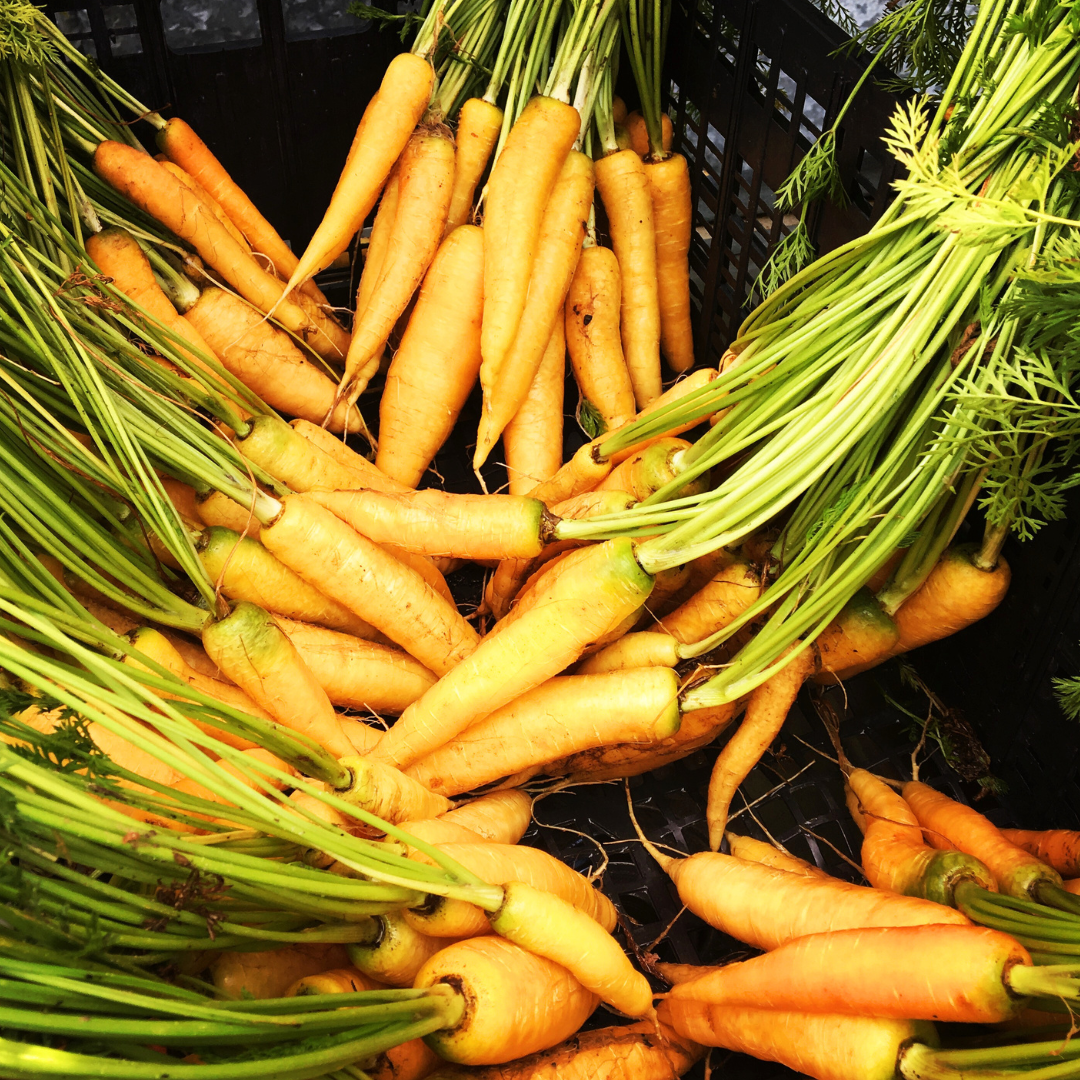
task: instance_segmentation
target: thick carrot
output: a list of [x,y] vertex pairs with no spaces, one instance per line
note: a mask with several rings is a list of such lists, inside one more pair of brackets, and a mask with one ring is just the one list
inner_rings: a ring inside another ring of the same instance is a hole
[[726,564],[701,588],[689,599],[674,611],[660,620],[659,626],[682,644],[691,644],[702,640],[730,624],[760,596],[761,584],[757,571],[747,562],[734,561]]
[[357,131],[344,168],[323,218],[288,281],[287,293],[327,267],[343,252],[370,212],[394,164],[404,149],[428,105],[435,73],[427,60],[407,52],[396,55],[387,67],[378,91],[368,104]]
[[689,279],[689,256],[692,216],[690,177],[686,160],[682,155],[672,154],[659,161],[646,160],[645,167],[652,204],[655,230],[657,277],[661,333],[661,351],[673,370],[680,373],[690,369],[694,362],[694,348],[691,318]]
[[814,668],[815,659],[812,650],[804,649],[780,670],[750,694],[742,723],[717,757],[710,779],[706,812],[711,850],[717,851],[723,839],[732,800],[737,789],[757,764],[764,752],[778,735],[803,683]]
[[723,1007],[681,998],[671,1003],[671,1020],[677,1033],[705,1045],[722,1047],[781,1064],[817,1080],[897,1080],[900,1062],[912,1045],[936,1044],[936,1037],[928,1022],[836,1015],[825,1013],[786,1012],[750,1007]]
[[363,535],[378,543],[391,543],[418,554],[455,556],[480,559],[533,558],[541,552],[557,521],[539,500],[523,496],[458,494],[431,489],[398,493],[371,491],[312,491],[307,497],[332,511]]
[[392,767],[357,756],[342,757],[343,764],[351,770],[352,776],[349,786],[338,793],[344,800],[392,823],[418,818],[433,817],[449,810],[452,805],[449,799],[440,794],[433,793],[418,782]]
[[648,178],[641,157],[630,149],[603,156],[596,164],[596,182],[608,216],[612,245],[618,260],[622,282],[621,331],[625,358],[638,407],[642,409],[662,393],[660,366],[660,319],[655,230]]
[[291,985],[305,976],[313,976],[329,969],[348,966],[348,960],[345,948],[340,945],[304,944],[257,952],[225,952],[216,954],[210,964],[211,977],[222,997],[229,999],[282,997]]
[[674,987],[670,998],[697,1000],[724,1007],[757,1007],[769,1009],[967,1023],[998,1023],[1017,1014],[1030,977],[1014,975],[1016,967],[1031,967],[1032,961],[1025,948],[1006,934],[982,926],[935,926],[860,928],[807,936],[747,961],[728,965],[699,979]]
[[288,997],[338,993],[353,993],[382,988],[386,985],[370,977],[354,967],[332,969],[313,975],[301,977],[289,987],[283,996]]
[[725,835],[729,845],[731,856],[803,876],[827,876],[824,871],[813,864],[782,851],[770,844],[752,838],[727,831]]
[[264,710],[283,724],[308,736],[337,757],[353,754],[353,748],[328,698],[287,637],[267,612],[251,603],[240,602],[227,617],[209,624],[201,635],[207,654],[231,680],[244,690]]
[[446,233],[470,221],[473,213],[473,198],[477,185],[487,166],[503,124],[503,112],[498,106],[481,98],[470,98],[461,106],[456,131],[455,163],[453,188],[446,226]]
[[258,541],[242,537],[230,530],[215,526],[204,531],[197,544],[198,555],[211,580],[219,582],[223,593],[231,599],[252,602],[278,615],[305,622],[317,624],[365,638],[372,637],[372,627],[346,607],[311,585],[279,560]]
[[910,781],[902,788],[902,795],[917,818],[929,843],[941,849],[955,848],[980,860],[994,876],[1002,893],[1013,897],[1038,901],[1045,890],[1061,887],[1061,876],[1047,864],[1006,839],[998,829],[985,816],[918,781]]
[[229,292],[212,287],[204,290],[185,317],[195,328],[227,369],[276,410],[317,423],[327,419],[327,428],[336,432],[362,430],[363,421],[357,408],[335,401],[335,384],[323,371],[310,361],[286,333],[268,321],[245,301]]
[[428,960],[446,947],[446,939],[431,938],[413,929],[406,921],[401,912],[395,911],[372,917],[372,934],[368,940],[348,945],[348,960],[366,975],[391,986],[400,987],[412,986],[419,972]]
[[821,876],[805,877],[715,852],[702,852],[681,860],[660,856],[660,863],[675,883],[681,899],[692,912],[716,928],[758,949],[769,950],[796,938],[835,930],[879,926],[904,926],[933,924],[970,925],[966,917],[956,910],[925,900],[902,896]]
[[553,98],[534,95],[516,121],[492,170],[487,187],[484,221],[484,308],[481,345],[484,369],[496,376],[515,338],[525,305],[543,216],[564,162],[579,134],[580,117],[575,108]]
[[166,157],[158,158],[164,168],[189,188],[209,210],[243,248],[250,254],[252,250],[246,239],[217,202],[204,187],[180,166]]
[[837,617],[815,640],[821,659],[821,672],[813,677],[818,684],[830,685],[840,681],[837,674],[853,668],[871,666],[880,659],[891,655],[901,637],[896,622],[884,612],[874,596],[868,589],[861,589],[845,606]]
[[[631,141],[631,147],[638,156],[644,158],[649,157],[650,149],[647,129],[644,117],[641,112],[635,110],[627,114],[622,122],[627,131]],[[662,149],[666,152],[670,151],[673,141],[673,124],[670,117],[664,111],[660,115],[662,133],[661,138]]]
[[582,395],[599,413],[609,431],[633,419],[636,409],[633,389],[623,353],[620,331],[621,281],[618,260],[610,249],[593,245],[584,248],[566,298],[564,320],[566,343],[573,371]]
[[483,232],[473,225],[464,225],[454,230],[443,241],[422,283],[417,304],[389,369],[380,403],[379,445],[375,465],[387,475],[413,489],[450,434],[478,376],[480,365],[480,334],[483,306]]
[[[286,475],[279,476],[295,491],[308,490],[318,487],[333,489],[362,487],[383,491],[401,491],[410,490],[405,485],[387,475],[360,454],[322,427],[304,420],[293,420],[290,425],[294,434],[309,446],[289,440],[287,455],[295,462]],[[276,463],[279,469],[283,464],[279,456]]]
[[508,489],[511,495],[526,495],[538,484],[554,476],[562,464],[563,448],[563,419],[566,354],[562,320],[557,318],[539,366],[523,401],[502,432],[504,456],[509,480]]
[[599,999],[562,966],[497,936],[474,938],[451,945],[424,963],[413,983],[419,989],[447,982],[463,996],[466,1006],[462,1023],[452,1029],[445,1029],[426,1037],[429,1045],[444,1059],[465,1064],[498,1064],[551,1047],[574,1033],[594,1009]]
[[561,671],[578,658],[586,647],[638,609],[648,594],[653,580],[638,567],[630,541],[622,539],[583,549],[586,557],[540,592],[539,600],[523,615],[484,642],[404,712],[375,753],[377,758],[405,768],[453,738],[462,730]]
[[203,205],[193,193],[152,158],[126,144],[105,141],[98,145],[94,155],[94,170],[122,194],[193,246],[205,263],[215,269],[242,296],[261,310],[272,311],[281,324],[306,341],[319,355],[340,361],[348,349],[349,335],[307,297],[285,298],[283,284],[258,264]]
[[678,642],[670,634],[647,631],[628,634],[587,658],[576,669],[577,675],[598,674],[637,668],[658,667],[674,668],[679,661]]
[[441,241],[452,186],[454,149],[452,140],[444,129],[420,129],[410,140],[398,165],[399,190],[393,228],[378,279],[365,306],[358,310],[339,393],[353,403],[378,369],[379,359],[393,329],[425,275]]
[[968,881],[991,891],[998,890],[993,877],[982,863],[963,852],[936,850],[925,843],[917,818],[900,794],[866,770],[854,769],[847,776],[847,787],[857,804],[857,810],[864,834],[861,859],[867,879],[873,886],[954,906],[954,890],[961,881]]
[[1058,829],[1043,831],[1032,831],[1016,829],[1004,829],[1001,833],[1009,842],[1037,857],[1066,878],[1074,878],[1080,875],[1080,832],[1072,830]]
[[[678,476],[680,471],[682,457],[690,445],[686,440],[674,437],[661,437],[617,465],[597,486],[597,490],[626,490],[640,500],[646,498]],[[679,495],[691,495],[704,491],[708,485],[708,474],[704,474],[684,484]]]
[[643,668],[606,674],[556,677],[518,698],[461,732],[457,737],[410,766],[405,772],[433,791],[452,796],[475,789],[500,778],[535,766],[539,772],[544,764],[608,743],[654,743],[673,734],[679,728],[678,678],[671,668]]
[[485,795],[465,803],[448,812],[443,819],[474,831],[484,839],[504,843],[516,843],[526,832],[532,820],[532,797],[521,791],[513,790]]
[[[540,222],[525,300],[510,347],[493,355],[484,351],[480,374],[483,391],[483,406],[473,463],[474,470],[482,465],[507,424],[521,407],[549,346],[556,322],[560,322],[565,300],[585,238],[594,189],[594,168],[590,157],[573,150],[565,158]],[[485,270],[485,324],[492,300]],[[485,242],[485,267],[490,246]]]
[[[179,118],[171,118],[156,136],[157,146],[200,184],[221,207],[236,227],[242,232],[255,253],[268,259],[276,276],[285,280],[297,266],[297,257],[273,227],[263,216],[244,192],[233,180],[222,164],[186,122]],[[326,299],[312,281],[303,287],[318,304],[327,305]]]
[[[348,610],[386,635],[437,675],[444,675],[476,648],[479,636],[450,603],[430,586],[422,576],[303,494],[284,497],[281,511],[273,521],[264,525],[260,536],[267,549],[325,595],[333,595]],[[404,716],[428,698],[440,682],[406,710]]]

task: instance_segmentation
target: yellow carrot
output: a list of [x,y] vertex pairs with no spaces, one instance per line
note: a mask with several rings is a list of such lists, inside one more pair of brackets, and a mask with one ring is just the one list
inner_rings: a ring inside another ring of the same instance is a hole
[[454,184],[446,226],[446,235],[456,228],[470,221],[473,211],[473,198],[476,187],[485,170],[499,135],[503,121],[503,111],[494,104],[480,98],[470,98],[461,106],[456,132]]

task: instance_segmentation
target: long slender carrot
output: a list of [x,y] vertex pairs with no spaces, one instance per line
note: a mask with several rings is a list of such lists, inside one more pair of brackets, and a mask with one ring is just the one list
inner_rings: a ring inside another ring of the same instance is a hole
[[360,431],[364,421],[357,409],[335,401],[335,383],[311,361],[286,333],[268,321],[245,301],[229,292],[212,287],[205,290],[184,317],[196,329],[225,367],[273,408],[290,415],[319,423],[327,418],[327,427],[334,432]]
[[387,67],[378,91],[365,110],[343,170],[322,220],[288,280],[286,293],[331,264],[345,249],[373,207],[391,169],[405,147],[428,105],[434,77],[433,69],[427,60],[412,54],[405,53],[396,55]]
[[341,395],[353,403],[378,369],[379,358],[396,323],[423,279],[441,241],[452,186],[454,143],[445,128],[420,129],[409,141],[398,165],[399,189],[393,227],[379,276],[365,306],[358,310],[340,389]]
[[504,428],[502,436],[504,454],[509,480],[508,489],[511,495],[525,495],[537,485],[555,475],[562,464],[563,450],[563,418],[566,357],[564,329],[561,320],[557,318],[539,366],[526,394],[517,411]]
[[968,881],[991,891],[998,890],[993,877],[982,863],[963,852],[936,850],[925,843],[917,818],[900,794],[866,770],[854,769],[847,776],[847,787],[856,802],[864,834],[861,859],[867,879],[873,886],[954,906],[954,890],[961,881]]
[[686,159],[680,154],[672,154],[659,161],[646,159],[645,168],[652,204],[655,230],[657,277],[661,333],[661,350],[673,370],[680,373],[690,369],[695,361],[691,318],[689,276],[689,257],[692,217],[690,177]]
[[380,403],[379,443],[376,467],[408,487],[415,487],[451,432],[480,372],[480,335],[483,307],[483,232],[477,227],[464,224],[445,237],[424,279],[413,314],[388,371]]
[[[484,353],[479,377],[484,391],[483,408],[473,460],[474,469],[480,468],[508,422],[512,419],[526,397],[562,313],[565,300],[584,241],[594,188],[594,168],[590,157],[572,150],[564,160],[541,219],[525,299],[510,347],[493,355]],[[492,300],[489,284],[485,279],[485,323]],[[485,242],[485,261],[490,246]]]
[[[254,252],[268,259],[276,276],[285,280],[297,266],[297,257],[230,175],[218,159],[187,123],[179,118],[171,118],[156,136],[157,145],[174,162],[182,168],[207,191],[244,235]],[[303,288],[319,304],[328,305],[326,298],[313,282],[306,282]]]
[[654,743],[673,734],[679,728],[678,679],[670,668],[643,668],[606,674],[555,677],[467,728],[452,741],[411,765],[405,772],[432,790],[452,797],[533,766],[539,767],[581,751],[615,742]]
[[1061,829],[1034,831],[1015,829],[1004,829],[1001,833],[1008,841],[1040,859],[1066,878],[1074,878],[1080,876],[1080,831]]
[[[290,425],[293,431],[308,447],[289,440],[289,454],[295,463],[288,476],[280,476],[296,491],[309,490],[317,486],[331,489],[361,487],[384,491],[404,491],[409,489],[405,485],[387,475],[342,440],[334,436],[321,426],[302,420],[293,420]],[[303,469],[313,469],[314,475],[304,475]],[[318,454],[312,453],[312,448],[322,452]]]
[[564,321],[567,347],[573,371],[582,395],[600,414],[608,430],[615,429],[632,419],[636,412],[633,388],[623,353],[620,331],[621,281],[618,261],[612,249],[592,245],[583,249],[566,300]]
[[554,1046],[575,1032],[595,1008],[599,998],[582,986],[565,967],[498,937],[477,937],[451,945],[433,957],[418,972],[413,985],[421,989],[444,981],[457,988],[468,1004],[461,1025],[427,1036],[427,1041],[443,1059],[468,1064],[498,1064]]
[[490,371],[493,382],[515,338],[525,305],[543,215],[562,167],[579,133],[581,119],[575,108],[553,98],[534,95],[516,121],[493,168],[487,187],[484,222],[484,309],[481,344],[484,367]]
[[376,752],[377,758],[405,768],[454,737],[458,732],[561,671],[580,656],[584,649],[638,608],[647,596],[653,580],[639,569],[629,540],[615,540],[583,550],[587,554],[571,571],[556,578],[528,613],[483,642],[450,673],[403,713]]
[[356,310],[357,316],[366,309],[383,269],[393,230],[400,193],[400,178],[396,165],[385,184],[371,229],[364,255],[363,265],[356,295]]
[[602,157],[596,164],[596,180],[608,217],[613,248],[618,259],[622,282],[621,330],[625,357],[638,407],[642,408],[661,395],[660,350],[661,333],[654,219],[648,179],[641,157],[633,151],[624,150]]
[[731,623],[761,595],[761,582],[757,572],[750,564],[736,559],[721,567],[711,579],[681,606],[660,620],[659,627],[683,644],[691,644],[702,640]]
[[813,669],[815,660],[812,650],[804,649],[784,667],[750,694],[742,723],[717,757],[710,779],[706,812],[711,850],[718,851],[726,829],[731,800],[738,788],[779,733],[803,683]]
[[470,98],[460,108],[456,132],[454,184],[446,226],[447,235],[454,229],[469,222],[473,212],[473,198],[478,183],[486,168],[502,127],[504,113],[498,106],[481,98]]
[[194,192],[201,202],[206,206],[233,237],[250,254],[252,250],[246,239],[217,202],[202,185],[181,167],[167,157],[163,156],[158,158],[163,167]]
[[1038,901],[1061,886],[1061,875],[1041,860],[1008,841],[985,816],[918,781],[908,781],[902,790],[903,797],[915,814],[930,844],[940,848],[955,848],[980,860],[994,876],[1002,893],[1013,897]]
[[302,338],[321,356],[340,361],[348,350],[349,335],[307,297],[285,298],[283,284],[257,263],[202,204],[193,193],[152,158],[126,144],[105,141],[98,145],[94,155],[94,168],[107,182],[194,247],[205,263],[213,268],[248,301],[265,312],[273,309],[275,317],[288,329]]

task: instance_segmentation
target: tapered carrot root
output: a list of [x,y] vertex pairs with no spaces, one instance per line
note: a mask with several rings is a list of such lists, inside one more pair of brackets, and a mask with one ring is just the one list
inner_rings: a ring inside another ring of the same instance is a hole
[[700,589],[680,607],[660,620],[660,627],[682,644],[691,644],[702,640],[730,624],[759,597],[761,590],[760,578],[753,567],[743,561],[735,561],[724,566]]
[[895,622],[881,608],[869,590],[860,590],[844,608],[834,621],[815,640],[821,659],[821,672],[813,678],[816,683],[830,685],[839,681],[837,673],[856,667],[867,667],[892,654],[900,639],[900,632]]
[[194,192],[204,206],[212,212],[217,219],[241,246],[250,254],[251,248],[243,234],[235,226],[215,199],[207,192],[205,188],[181,167],[163,155],[157,158],[164,168]]
[[1040,889],[1048,887],[1061,887],[1061,876],[1044,862],[1008,841],[987,818],[972,808],[956,802],[919,781],[908,781],[902,791],[903,797],[917,818],[929,843],[941,849],[955,848],[980,860],[994,876],[1002,893],[1018,898],[1038,900]]
[[526,395],[514,416],[506,425],[502,434],[504,454],[509,480],[510,495],[526,495],[538,484],[554,476],[562,464],[564,391],[565,377],[565,344],[562,320],[557,319],[538,368]]
[[264,312],[273,309],[275,316],[285,327],[305,340],[319,355],[340,361],[348,349],[349,335],[307,297],[285,298],[282,283],[256,263],[254,259],[198,200],[197,196],[152,158],[128,145],[108,141],[100,143],[94,155],[94,170],[122,194],[193,246],[205,263],[215,269],[244,298]]
[[[274,274],[283,280],[288,278],[297,265],[297,257],[237,184],[205,144],[184,120],[172,117],[156,137],[158,147],[174,162],[186,171],[218,204],[244,236],[254,252],[269,260]],[[313,282],[307,282],[303,288],[318,304],[327,305],[326,298]]]
[[596,180],[608,217],[613,248],[618,259],[622,282],[621,330],[624,354],[639,409],[661,395],[660,350],[661,331],[656,256],[656,236],[648,179],[641,157],[632,151],[619,151],[596,162]]
[[356,400],[378,368],[379,359],[394,327],[422,280],[440,244],[451,192],[453,172],[453,143],[447,131],[436,129],[421,129],[410,139],[398,165],[399,189],[393,227],[379,276],[363,310],[359,307],[339,393],[351,402]]
[[814,657],[811,650],[806,649],[750,694],[742,723],[717,757],[710,779],[706,810],[711,850],[717,851],[723,839],[731,803],[735,792],[779,733],[803,683],[813,669]]
[[186,316],[227,369],[276,410],[314,422],[320,422],[329,416],[327,427],[334,432],[359,431],[364,425],[358,410],[342,402],[335,404],[335,385],[327,375],[307,359],[286,333],[265,320],[261,314],[239,297],[220,289],[207,288]]
[[688,908],[709,924],[754,947],[769,950],[796,938],[835,930],[879,926],[901,926],[942,924],[970,925],[959,911],[925,900],[898,895],[825,877],[804,877],[714,852],[701,852],[682,860],[664,859],[663,864]]
[[1001,833],[1008,841],[1040,859],[1066,878],[1074,878],[1080,875],[1080,831],[1060,829],[1041,831],[1032,831],[1016,829],[1004,829]]
[[533,96],[513,126],[488,182],[484,218],[484,308],[482,334],[483,371],[488,370],[494,380],[514,340],[525,306],[542,220],[556,181],[581,127],[577,110],[553,98]]
[[257,541],[241,537],[227,528],[211,527],[202,534],[197,546],[200,559],[211,580],[221,583],[222,592],[230,598],[259,605],[276,614],[368,638],[372,637],[372,627],[350,610],[305,581]]
[[594,920],[555,895],[538,890],[522,882],[510,882],[505,885],[503,905],[490,916],[492,927],[503,937],[564,966],[589,990],[610,1006],[631,1017],[640,1017],[651,1011],[653,994],[647,979],[632,967],[628,959],[614,939]]
[[551,479],[539,484],[528,494],[551,506],[593,489],[608,476],[614,466],[614,462],[600,458],[598,454],[598,439],[579,448]]
[[400,912],[390,912],[372,918],[373,931],[369,940],[348,946],[348,959],[365,975],[391,986],[404,987],[413,985],[418,973],[429,959],[441,951],[447,944],[445,939],[430,938],[414,930],[405,920]]
[[[318,487],[336,489],[363,487],[381,491],[402,491],[409,490],[405,485],[387,475],[365,458],[321,426],[302,420],[293,420],[290,426],[292,430],[307,447],[290,439],[288,447],[289,458],[295,457],[296,467],[288,470],[290,475],[279,477],[296,491],[307,490]],[[311,472],[304,477],[302,488],[301,459]]]
[[861,859],[867,879],[872,886],[953,906],[955,887],[962,881],[968,881],[990,891],[998,890],[993,877],[979,861],[962,852],[937,850],[927,845],[917,819],[904,799],[889,786],[865,770],[855,769],[846,777],[849,794],[854,800],[864,834]]
[[[262,529],[261,538],[267,549],[326,595],[332,594],[355,615],[379,629],[437,675],[444,675],[475,648],[479,637],[461,615],[418,574],[305,495],[294,495],[284,498],[280,515]],[[416,708],[433,692],[434,687],[406,711]]]
[[803,876],[824,876],[824,871],[808,862],[784,852],[770,844],[728,831],[724,834],[728,842],[731,856]]
[[540,553],[556,522],[540,501],[522,496],[454,494],[431,489],[416,492],[388,493],[372,491],[311,492],[308,497],[329,509],[363,535],[378,543],[391,543],[418,554],[458,556],[466,558],[489,559],[504,557],[531,558]]
[[[631,141],[631,148],[642,158],[649,157],[650,149],[647,127],[644,116],[636,110],[627,114],[623,122]],[[667,113],[662,112],[660,116],[661,124],[661,142],[663,151],[670,151],[673,141],[673,123]]]
[[389,370],[380,403],[379,445],[376,464],[382,471],[408,487],[415,487],[451,432],[477,378],[480,366],[480,334],[483,306],[483,232],[469,224],[454,230],[442,243],[423,282],[415,309]]
[[456,736],[462,730],[561,671],[580,656],[584,649],[636,611],[647,596],[653,580],[639,569],[629,540],[616,540],[584,550],[587,555],[571,571],[556,577],[527,613],[484,642],[400,716],[375,755],[404,769]]
[[615,742],[654,743],[675,733],[680,721],[677,699],[678,679],[670,668],[644,668],[629,672],[557,677],[507,704],[408,768],[407,773],[433,791],[453,796],[511,774],[569,756],[574,753]]
[[363,265],[356,296],[356,315],[361,314],[366,309],[381,275],[389,248],[400,195],[400,179],[396,166],[385,185],[371,229],[364,255]]
[[[681,469],[680,463],[683,455],[690,445],[686,440],[672,437],[664,437],[657,440],[617,465],[598,486],[597,490],[622,490],[630,492],[637,500],[645,499],[678,476]],[[695,494],[705,490],[708,484],[707,473],[685,483],[679,494],[684,495]]]
[[444,815],[444,819],[476,832],[485,839],[502,843],[517,843],[527,831],[532,819],[532,797],[523,792],[514,790],[485,795],[467,802]]
[[612,250],[591,245],[583,250],[566,299],[564,321],[567,348],[574,374],[583,397],[599,412],[608,430],[612,430],[633,419],[636,409],[633,388],[623,354],[620,332],[621,280],[618,261]]
[[899,1063],[915,1041],[937,1043],[931,1026],[925,1022],[800,1012],[785,1012],[749,1007],[728,1008],[682,998],[671,1004],[672,1025],[680,1035],[708,1046],[722,1047],[769,1061],[775,1061],[818,1080],[894,1080],[899,1074]]
[[661,333],[661,350],[674,372],[685,372],[693,366],[694,354],[689,285],[689,256],[692,215],[690,178],[686,158],[674,153],[660,161],[645,161],[655,227],[657,278]]
[[580,984],[565,968],[497,936],[474,938],[450,946],[427,962],[416,976],[414,985],[421,988],[447,981],[466,999],[465,1018],[458,1027],[427,1036],[428,1043],[446,1060],[469,1064],[498,1064],[551,1047],[575,1032],[595,1008],[598,998]]
[[485,170],[499,135],[503,121],[503,110],[481,98],[470,98],[461,106],[456,131],[454,182],[446,226],[446,234],[471,220],[476,187]]
[[311,738],[338,758],[352,753],[352,747],[326,695],[285,634],[265,611],[253,604],[241,602],[227,618],[210,624],[203,632],[203,643],[210,658],[265,711],[285,725]]
[[[494,357],[484,352],[480,375],[483,392],[483,408],[473,460],[474,470],[482,465],[505,427],[520,408],[539,369],[561,313],[585,238],[594,189],[594,166],[585,154],[573,150],[564,160],[541,221],[525,299],[511,346]],[[493,298],[485,280],[485,321]],[[485,259],[490,244],[485,244]]]
[[395,56],[388,66],[377,93],[367,106],[327,211],[289,279],[286,290],[290,291],[328,266],[343,252],[370,212],[395,162],[402,152],[428,105],[435,72],[426,59],[404,52]]

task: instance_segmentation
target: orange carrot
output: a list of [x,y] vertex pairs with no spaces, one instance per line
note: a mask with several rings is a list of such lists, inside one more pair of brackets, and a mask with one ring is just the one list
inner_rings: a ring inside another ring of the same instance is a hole
[[214,955],[210,968],[214,984],[225,999],[240,999],[248,995],[255,998],[281,997],[299,979],[331,969],[348,966],[346,950],[340,945],[305,944],[258,952],[225,952]]
[[393,230],[400,193],[400,178],[396,165],[384,187],[365,250],[362,270],[357,290],[356,313],[362,313],[367,307],[383,269]]
[[659,161],[646,160],[645,167],[652,204],[655,229],[657,277],[661,332],[661,350],[673,370],[680,373],[690,369],[694,362],[694,348],[691,318],[689,279],[689,256],[692,214],[690,177],[686,160],[682,155],[672,154]]
[[514,790],[493,793],[470,800],[443,815],[443,819],[476,832],[485,839],[503,843],[515,843],[522,838],[532,821],[532,797],[521,791]]
[[575,669],[577,675],[594,674],[639,668],[660,667],[674,668],[680,660],[677,640],[667,633],[643,631],[628,634],[588,657]]
[[348,946],[348,959],[367,976],[394,987],[411,987],[418,974],[428,960],[442,951],[447,945],[447,940],[428,937],[413,929],[406,921],[399,910],[372,917],[372,930],[369,939]]
[[731,856],[804,876],[829,876],[817,866],[778,849],[771,844],[727,831],[725,835],[729,845]]
[[660,620],[659,626],[682,644],[692,644],[703,640],[732,622],[760,596],[761,582],[755,569],[746,562],[732,561],[721,567],[711,579],[680,607]]
[[[286,453],[293,464],[288,470],[288,474],[280,476],[295,492],[319,487],[331,489],[363,487],[383,491],[401,491],[410,490],[405,485],[387,475],[360,454],[322,427],[304,420],[293,420],[290,426],[303,443],[289,439]],[[284,464],[279,456],[275,464],[280,470]]]
[[480,366],[480,331],[483,307],[483,233],[478,227],[466,225],[452,231],[442,243],[423,282],[415,310],[388,371],[380,405],[379,448],[375,463],[380,470],[409,487],[415,487],[451,432],[477,378]]
[[[646,498],[678,476],[682,456],[691,444],[682,438],[664,437],[656,440],[626,459],[612,470],[602,482],[597,485],[597,490],[627,490],[639,500]],[[685,484],[678,494],[689,495],[705,490],[708,485],[708,475],[704,474]]]
[[504,112],[494,104],[480,98],[469,98],[461,107],[457,124],[453,191],[446,226],[447,235],[454,229],[470,221],[473,211],[473,198],[476,187],[485,170],[500,133]]
[[227,529],[239,535],[257,540],[261,528],[250,507],[244,507],[229,497],[217,491],[212,491],[198,499],[196,504],[197,520],[207,527],[219,526]]
[[214,198],[206,191],[204,187],[181,167],[166,157],[160,159],[162,166],[191,190],[241,246],[250,253],[251,249],[246,239],[228,217]]
[[321,222],[288,280],[286,293],[328,266],[343,252],[370,212],[395,162],[404,149],[428,105],[435,73],[426,59],[409,53],[396,55],[387,67],[378,91],[365,110],[343,170]]
[[830,685],[839,681],[839,674],[856,667],[865,668],[892,654],[900,639],[900,633],[895,621],[888,616],[868,589],[862,589],[848,602],[834,621],[815,640],[821,659],[821,672],[813,678],[819,684]]
[[804,649],[780,670],[750,693],[743,722],[717,757],[710,779],[706,810],[711,850],[718,851],[727,825],[731,801],[737,789],[757,764],[764,752],[778,735],[803,683],[814,668],[813,650]]
[[1016,829],[1004,829],[1001,833],[1008,841],[1040,859],[1066,878],[1074,878],[1080,876],[1080,831],[1061,829],[1042,831],[1032,831]]
[[[644,117],[639,111],[635,110],[627,115],[623,123],[630,137],[632,149],[639,157],[646,158],[650,152],[647,129]],[[660,115],[662,134],[662,148],[665,152],[670,151],[673,141],[673,124],[670,117],[664,111]]]
[[352,993],[383,988],[385,985],[369,977],[355,967],[331,969],[314,975],[301,977],[289,987],[283,996],[288,997],[335,993]]
[[349,787],[338,792],[344,800],[392,823],[418,818],[433,817],[449,810],[452,804],[445,796],[432,792],[410,777],[390,766],[358,756],[342,757],[342,763],[351,770],[352,775]]
[[565,343],[561,320],[557,320],[540,365],[526,395],[517,412],[504,429],[502,438],[511,494],[525,495],[537,485],[555,474],[562,465],[564,384],[565,376]]

